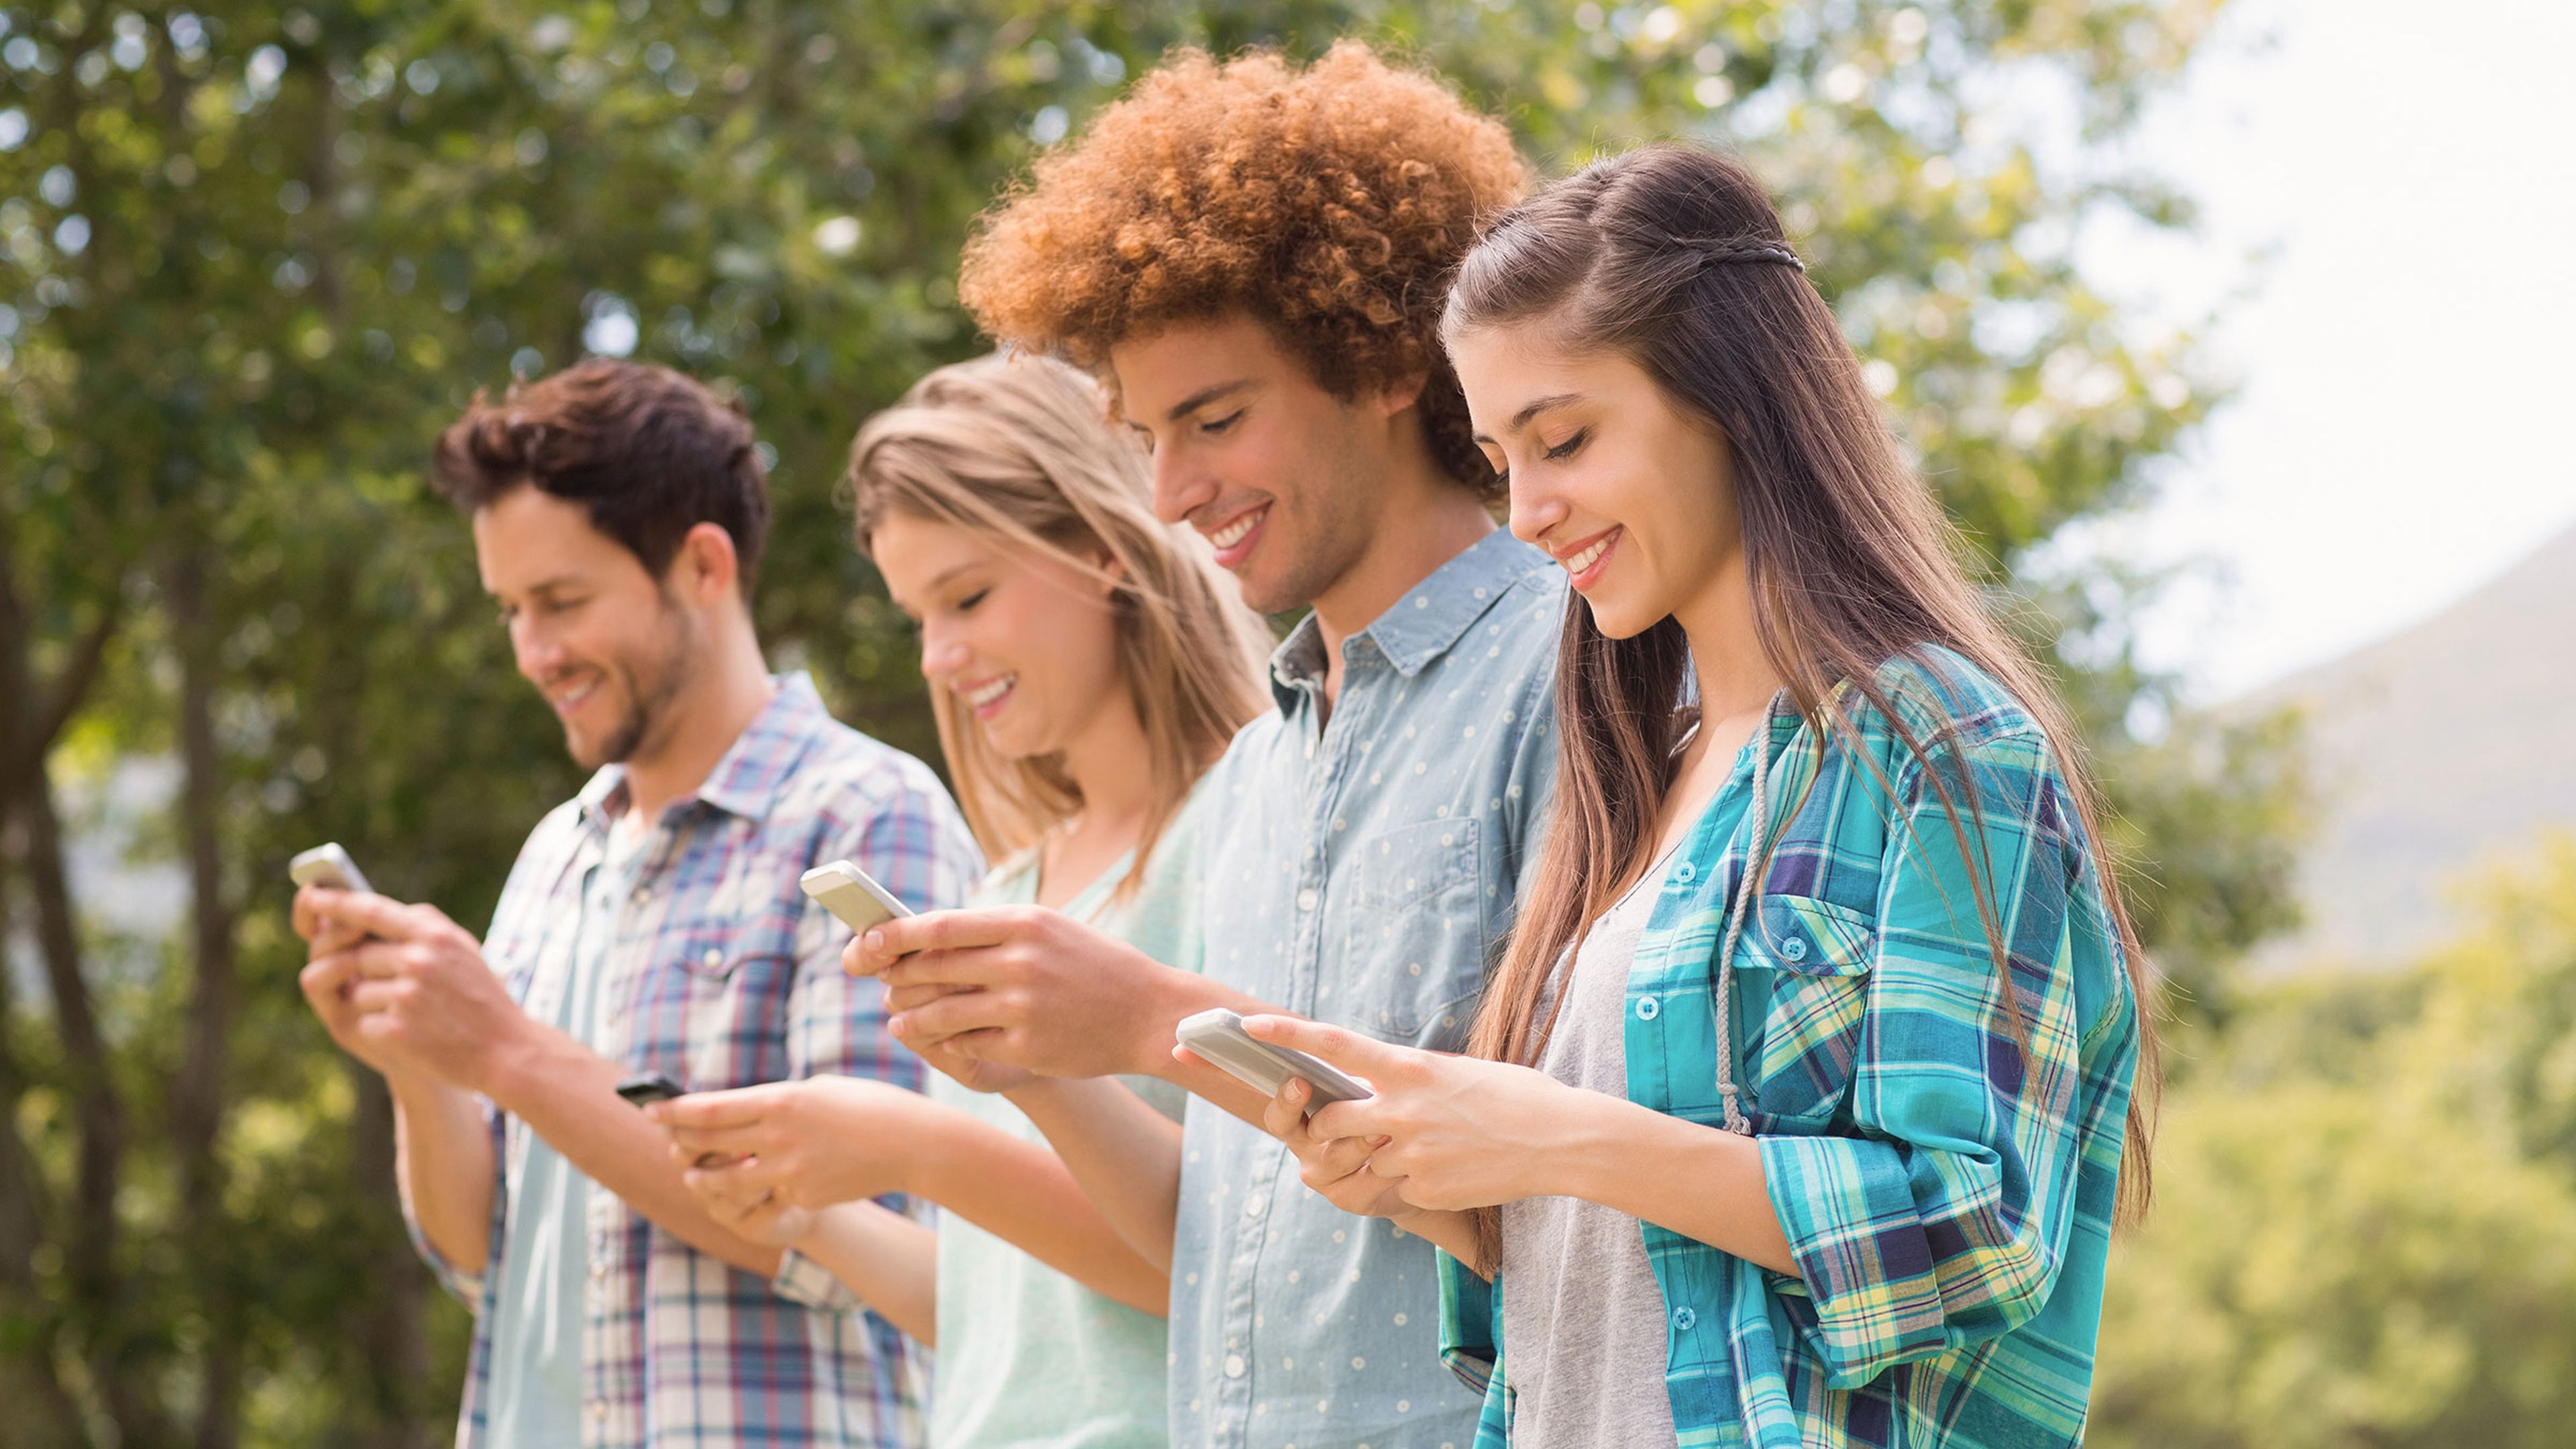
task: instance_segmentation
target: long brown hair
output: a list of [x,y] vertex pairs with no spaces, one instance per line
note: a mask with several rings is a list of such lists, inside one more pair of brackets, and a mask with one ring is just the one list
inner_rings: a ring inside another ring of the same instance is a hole
[[[1883,664],[1934,645],[1949,648],[2000,682],[2043,728],[2077,811],[2138,1002],[2141,1074],[2131,1100],[2121,1185],[2124,1213],[2133,1219],[2151,1197],[2150,1144],[2157,1073],[2149,968],[2122,900],[2083,746],[2046,676],[1982,606],[1957,558],[1955,534],[1888,428],[1831,311],[1801,270],[1759,180],[1733,158],[1667,143],[1597,162],[1500,216],[1463,263],[1442,322],[1447,339],[1498,325],[1536,325],[1575,351],[1615,351],[1645,369],[1672,402],[1721,431],[1730,445],[1757,639],[1810,727],[1858,740],[1836,685],[1844,685],[1887,717],[1952,816],[2017,1041],[2025,1036],[2005,934],[1962,814],[1977,811],[1973,772],[1934,761],[1942,730],[1923,740],[1878,681]],[[1569,597],[1557,676],[1560,764],[1537,881],[1469,1034],[1471,1055],[1535,1064],[1549,1029],[1537,1010],[1556,962],[1644,864],[1687,716],[1677,707],[1690,666],[1688,643],[1671,617],[1626,641],[1601,635],[1581,598]],[[1482,1215],[1479,1248],[1493,1267],[1499,1218]]]
[[[1133,853],[1140,868],[1196,782],[1240,728],[1268,705],[1262,686],[1271,637],[1196,535],[1163,524],[1153,515],[1150,480],[1142,451],[1108,424],[1096,384],[1073,368],[1036,354],[990,356],[937,369],[865,425],[854,440],[847,476],[860,550],[870,553],[876,528],[893,512],[967,528],[1012,549],[1055,560],[1107,585],[1112,591],[1120,668],[1148,744],[1155,801]],[[964,814],[988,857],[998,861],[1029,847],[1081,809],[1081,796],[1058,756],[1004,759],[946,690],[932,690],[933,714]],[[1119,884],[1121,898],[1143,877],[1135,868]]]

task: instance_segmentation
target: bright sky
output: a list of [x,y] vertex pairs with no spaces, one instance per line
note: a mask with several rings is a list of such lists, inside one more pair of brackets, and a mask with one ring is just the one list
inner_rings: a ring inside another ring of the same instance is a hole
[[2216,314],[2215,356],[2243,386],[2174,471],[2152,510],[2104,530],[2108,547],[2150,561],[2202,556],[2219,565],[2218,585],[2183,589],[2151,618],[2144,643],[2154,661],[2184,669],[2200,699],[2219,700],[2410,625],[2462,596],[2576,520],[2576,456],[2559,439],[2576,407],[2576,133],[2567,125],[2564,89],[2576,50],[2576,6],[2556,0],[2238,0],[2186,87],[2150,112],[2137,157],[2204,203],[2204,230],[2187,244],[2109,236],[2087,247],[2088,265],[2115,296],[2145,299],[2179,323]]

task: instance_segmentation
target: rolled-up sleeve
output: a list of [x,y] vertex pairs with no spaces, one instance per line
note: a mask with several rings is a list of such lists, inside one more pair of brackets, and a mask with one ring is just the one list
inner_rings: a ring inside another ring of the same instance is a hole
[[[1892,1365],[1991,1339],[2024,1324],[2044,1307],[2056,1282],[2074,1211],[2083,1076],[2069,908],[2086,863],[2073,806],[2035,730],[1937,753],[1895,780],[1899,819],[1880,896],[1880,953],[1871,973],[1850,1091],[1857,1136],[1766,1136],[1760,1142],[1770,1195],[1815,1311],[1803,1330],[1837,1390],[1860,1387]],[[2009,988],[1994,962],[1981,901],[2008,941]]]
[[438,1250],[420,1224],[411,1196],[397,1177],[398,1196],[406,1232],[418,1254],[444,1289],[479,1314],[484,1308],[486,1279],[499,1263],[506,1217],[506,1196],[501,1165],[505,1160],[504,1121],[490,1101],[477,1097],[491,1145],[491,1159],[494,1164],[491,1220],[484,1271],[467,1272]]
[[1499,1367],[1501,1338],[1499,1285],[1486,1281],[1446,1251],[1435,1249],[1440,1309],[1439,1345],[1443,1361],[1463,1382],[1478,1393],[1487,1393]]

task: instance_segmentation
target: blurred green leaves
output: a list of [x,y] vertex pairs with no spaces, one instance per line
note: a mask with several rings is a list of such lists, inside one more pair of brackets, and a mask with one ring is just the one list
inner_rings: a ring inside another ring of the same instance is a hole
[[2576,840],[2559,839],[2534,866],[2492,882],[2484,926],[2459,943],[2392,977],[2332,975],[2252,994],[2231,1029],[2169,1100],[2158,1160],[2159,1203],[2146,1228],[2114,1256],[2092,1442],[2163,1449],[2447,1449],[2450,1445],[2545,1446],[2564,1442],[2576,1390],[2576,1151]]

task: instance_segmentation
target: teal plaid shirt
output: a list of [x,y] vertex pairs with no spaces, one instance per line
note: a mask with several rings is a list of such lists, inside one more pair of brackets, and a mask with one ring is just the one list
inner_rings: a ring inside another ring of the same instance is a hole
[[[1943,1446],[1948,1449],[2075,1445],[2082,1437],[2138,1035],[2137,1009],[2073,802],[2036,723],[1995,681],[1947,650],[1885,665],[1879,679],[1933,759],[1927,771],[1886,718],[1845,688],[1861,744],[1787,716],[1771,722],[1773,847],[1736,955],[1730,1049],[1775,1206],[1802,1273],[1781,1275],[1651,1223],[1641,1225],[1668,1318],[1667,1387],[1681,1446]],[[1719,1129],[1712,994],[1720,946],[1752,832],[1734,826],[1750,783],[1748,756],[1668,867],[1628,978],[1625,1040],[1629,1099]],[[1511,1403],[1500,1333],[1500,1292],[1443,1255],[1442,1348],[1454,1369],[1487,1389],[1478,1445],[1507,1443]],[[1974,779],[1976,812],[1966,821],[1982,890],[1972,897],[1967,856],[1929,769],[1957,796]],[[1989,899],[2009,944],[2011,997],[2000,982],[1975,901]]]

